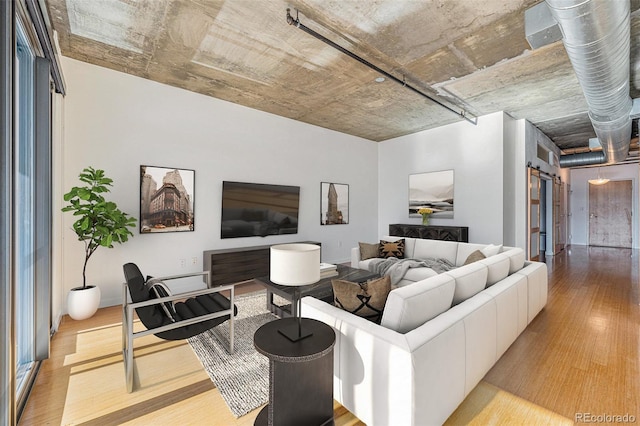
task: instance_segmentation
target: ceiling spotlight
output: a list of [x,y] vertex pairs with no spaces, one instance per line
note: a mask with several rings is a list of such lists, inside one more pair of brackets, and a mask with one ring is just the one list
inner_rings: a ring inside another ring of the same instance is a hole
[[381,76],[379,78],[378,76],[375,80],[375,82],[380,83],[384,82],[385,80],[385,78]]

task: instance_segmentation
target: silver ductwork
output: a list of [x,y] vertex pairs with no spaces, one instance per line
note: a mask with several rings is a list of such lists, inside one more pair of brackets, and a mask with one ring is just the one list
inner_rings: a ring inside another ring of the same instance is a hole
[[561,168],[572,167],[585,166],[590,165],[601,164],[605,162],[605,155],[603,151],[591,151],[593,152],[588,152],[565,155],[560,156],[559,160],[559,164]]
[[[604,156],[602,162],[615,163],[624,161],[628,155],[631,132],[631,120],[630,115],[632,104],[629,92],[630,30],[630,7],[629,0],[604,1],[596,0],[545,0],[554,18],[558,23],[563,34],[563,42],[589,107],[589,116],[596,134],[603,148]],[[583,157],[573,157],[593,160],[593,158],[574,153]]]

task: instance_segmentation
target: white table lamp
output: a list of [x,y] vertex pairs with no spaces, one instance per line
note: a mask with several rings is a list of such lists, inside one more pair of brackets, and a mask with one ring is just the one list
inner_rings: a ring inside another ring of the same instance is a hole
[[[320,246],[313,244],[297,244],[284,244],[271,246],[270,251],[270,282],[281,285],[298,287],[315,283],[319,281],[320,277]],[[297,314],[297,327],[284,327],[278,330],[282,334],[290,340],[295,342],[311,335],[310,331],[306,333],[301,328],[301,312],[300,289],[295,289],[297,297],[294,297],[292,303],[298,303]]]

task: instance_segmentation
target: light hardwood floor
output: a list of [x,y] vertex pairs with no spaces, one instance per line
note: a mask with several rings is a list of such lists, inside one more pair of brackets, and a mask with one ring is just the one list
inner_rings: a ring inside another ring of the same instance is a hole
[[573,246],[557,257],[546,257],[550,272],[548,304],[485,377],[484,380],[504,390],[571,419],[586,413],[594,415],[632,415],[640,422],[640,310],[638,250],[595,247]]
[[[486,383],[571,419],[581,412],[596,415],[634,415],[639,422],[640,384],[640,325],[638,251],[623,249],[572,247],[560,255],[547,260],[550,272],[548,304],[485,377]],[[152,336],[136,340],[136,365],[139,382],[137,390],[131,394],[126,394],[121,353],[120,308],[114,307],[100,310],[92,319],[78,322],[66,318],[52,341],[51,358],[44,363],[19,425],[92,425],[125,424],[131,425],[166,424],[252,425],[258,410],[238,419],[233,417],[186,342],[164,342]],[[347,410],[335,404],[336,425],[362,425]],[[493,424],[508,424],[508,419],[485,414],[483,418],[493,418]],[[465,401],[459,410],[478,410],[477,405]],[[458,412],[456,418],[473,418]]]

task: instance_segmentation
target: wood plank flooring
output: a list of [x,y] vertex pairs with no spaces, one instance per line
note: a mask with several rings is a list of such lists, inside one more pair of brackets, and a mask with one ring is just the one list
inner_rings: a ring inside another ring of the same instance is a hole
[[[548,304],[485,377],[484,381],[490,385],[573,420],[580,413],[619,415],[634,415],[639,421],[640,385],[640,299],[638,287],[638,251],[628,249],[573,247],[558,256],[548,259],[550,279]],[[51,358],[44,362],[19,425],[97,425],[120,424],[134,425],[163,424],[252,425],[259,409],[238,419],[233,417],[186,342],[166,342],[151,336],[136,340],[136,365],[139,382],[134,393],[126,394],[121,352],[120,307],[103,308],[91,319],[79,322],[65,318],[52,343]],[[475,424],[491,418],[493,424],[509,424],[509,418],[491,412],[492,406],[487,403],[481,417],[475,415],[479,403],[468,398],[456,412],[456,419],[476,418]],[[335,404],[336,425],[363,425],[343,407]],[[473,416],[460,411],[473,411]]]
[[571,419],[583,413],[617,415],[630,414],[640,421],[640,312],[638,251],[629,249],[575,246],[558,256],[547,258],[550,276],[548,304],[484,378],[488,383]]

